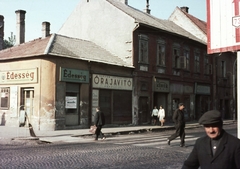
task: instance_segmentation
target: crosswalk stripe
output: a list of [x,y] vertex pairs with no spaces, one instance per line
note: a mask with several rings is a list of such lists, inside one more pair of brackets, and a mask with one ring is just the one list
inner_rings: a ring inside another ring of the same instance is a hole
[[[138,146],[147,146],[158,145],[167,144],[167,138],[170,136],[166,136],[162,137],[161,135],[161,138],[157,137],[153,138],[154,137],[148,138],[150,137],[143,137],[133,138],[135,139],[131,138],[133,137],[125,139],[121,139],[121,142],[117,143],[114,144],[118,144],[121,145],[128,144],[132,144]],[[193,136],[189,135],[185,137],[185,141],[187,142],[188,141],[195,141],[198,137]],[[180,141],[180,140],[179,136],[177,139],[171,141],[171,143],[176,143]]]

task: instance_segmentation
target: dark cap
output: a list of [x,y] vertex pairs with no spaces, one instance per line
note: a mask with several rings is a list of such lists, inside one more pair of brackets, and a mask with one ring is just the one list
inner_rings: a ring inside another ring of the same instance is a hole
[[218,110],[210,110],[203,114],[199,120],[199,124],[208,125],[206,124],[211,124],[222,123],[222,119],[221,114]]

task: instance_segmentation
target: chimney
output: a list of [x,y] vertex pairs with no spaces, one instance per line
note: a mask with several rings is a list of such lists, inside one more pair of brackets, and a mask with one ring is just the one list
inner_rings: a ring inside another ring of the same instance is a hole
[[16,16],[16,21],[17,19],[16,26],[16,45],[18,45],[25,42],[25,15],[26,11],[22,10],[17,10],[16,12],[15,10]]
[[185,7],[181,7],[181,10],[187,13],[188,13],[189,9],[188,7],[184,6]]
[[50,35],[50,23],[48,22],[42,22],[42,39],[45,38]]
[[0,49],[1,51],[4,47],[4,16],[0,15]]
[[128,0],[118,0],[121,2],[125,4],[126,5],[128,5]]
[[149,14],[150,14],[151,9],[150,11],[149,6],[149,0],[146,0],[146,7],[145,12]]

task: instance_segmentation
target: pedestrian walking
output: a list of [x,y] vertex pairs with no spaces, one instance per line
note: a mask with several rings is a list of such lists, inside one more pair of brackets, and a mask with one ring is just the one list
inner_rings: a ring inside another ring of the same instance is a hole
[[240,140],[228,133],[223,129],[223,124],[222,117],[220,112],[216,110],[212,110],[203,114],[201,118],[199,119],[199,123],[203,125],[206,133],[206,136],[200,138],[196,140],[196,142],[192,151],[184,163],[182,169],[198,169],[199,167],[202,169],[240,169]]
[[154,106],[154,109],[152,111],[152,115],[151,115],[153,118],[153,124],[156,125],[158,120],[158,110],[156,106]]
[[184,105],[183,103],[179,103],[178,105],[178,109],[176,109],[173,115],[173,120],[175,124],[175,129],[176,129],[175,133],[170,136],[167,141],[167,144],[170,145],[170,142],[179,136],[180,136],[181,141],[180,146],[180,147],[184,147],[185,145],[185,122],[183,108],[184,110]]
[[162,105],[161,104],[159,111],[158,110],[158,115],[159,121],[162,127],[164,125],[165,119],[164,120],[165,116],[165,110],[164,110]]
[[97,127],[95,135],[96,135],[95,138],[96,142],[100,136],[101,139],[107,139],[103,136],[105,135],[101,132],[102,126],[106,125],[105,124],[105,117],[103,112],[101,110],[100,112],[100,107],[97,107],[96,109],[96,113],[94,117],[94,125]]

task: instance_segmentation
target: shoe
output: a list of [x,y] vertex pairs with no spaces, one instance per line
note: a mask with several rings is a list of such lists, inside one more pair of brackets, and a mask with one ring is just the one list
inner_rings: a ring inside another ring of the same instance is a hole
[[167,140],[167,144],[170,145],[170,140]]
[[102,140],[105,140],[106,138],[107,137],[103,137]]
[[98,141],[98,139],[94,139],[94,141]]
[[180,144],[180,147],[185,147],[185,144]]

